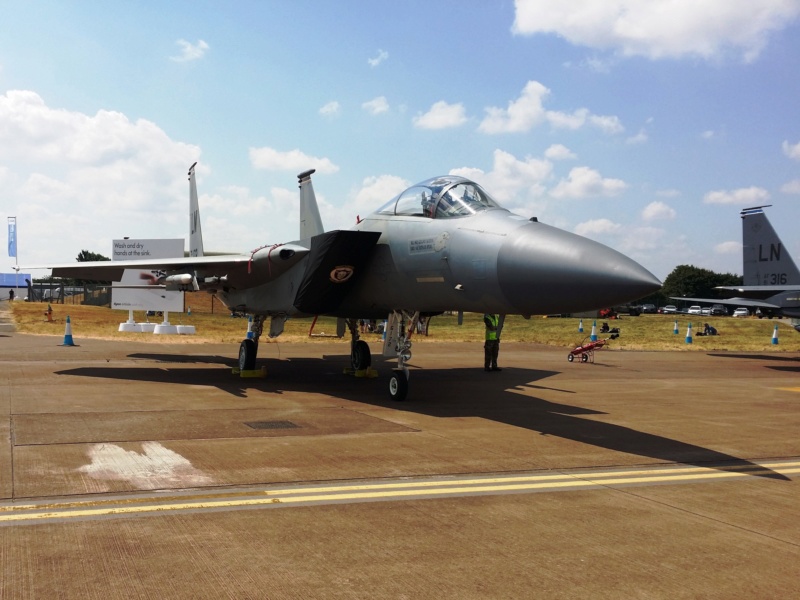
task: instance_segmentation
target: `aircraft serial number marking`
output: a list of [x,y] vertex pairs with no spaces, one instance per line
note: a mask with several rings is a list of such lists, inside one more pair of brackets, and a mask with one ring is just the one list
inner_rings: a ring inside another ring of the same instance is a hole
[[289,488],[164,496],[144,496],[104,500],[63,502],[0,506],[0,525],[122,516],[139,516],[202,510],[231,510],[237,508],[293,506],[299,505],[399,500],[413,498],[425,498],[583,490],[603,487],[686,483],[735,479],[763,474],[769,469],[784,475],[800,475],[800,461],[780,461],[721,470],[699,467],[657,467],[648,469],[484,477],[456,479],[436,479],[393,482]]
[[409,253],[412,254],[433,253],[435,250],[435,239],[432,237],[429,238],[419,239],[409,241]]

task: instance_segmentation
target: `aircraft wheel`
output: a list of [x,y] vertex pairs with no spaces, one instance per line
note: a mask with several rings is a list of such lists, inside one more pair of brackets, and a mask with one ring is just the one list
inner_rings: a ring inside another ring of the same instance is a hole
[[251,339],[245,339],[240,343],[239,358],[239,368],[241,371],[254,370],[256,361],[257,351],[256,343]]
[[371,364],[371,353],[368,344],[362,340],[355,341],[351,355],[351,367],[356,371],[367,369]]
[[397,401],[404,401],[408,392],[408,380],[405,373],[401,370],[393,370],[392,375],[389,381],[389,393],[392,400]]
[[584,363],[588,362],[589,358],[587,354],[586,355],[585,353],[581,355],[581,362]]
[[574,360],[574,355],[570,353],[567,357],[568,362],[572,363]]

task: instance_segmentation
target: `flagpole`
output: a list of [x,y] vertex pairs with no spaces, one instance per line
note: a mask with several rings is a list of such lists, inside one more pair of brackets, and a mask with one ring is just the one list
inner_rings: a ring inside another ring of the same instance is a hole
[[[19,291],[18,284],[19,266],[18,255],[17,232],[17,227],[16,216],[8,218],[9,230],[10,238],[13,232],[13,249],[15,260],[15,264],[14,268],[15,272],[15,293],[18,297]],[[9,255],[12,249],[12,239],[9,240]],[[12,228],[12,223],[13,225],[13,231]]]

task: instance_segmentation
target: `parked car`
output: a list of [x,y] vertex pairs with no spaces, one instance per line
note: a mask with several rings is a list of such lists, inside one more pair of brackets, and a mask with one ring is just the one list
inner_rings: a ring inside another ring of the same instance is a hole
[[711,307],[702,307],[701,311],[701,315],[711,315]]
[[662,313],[677,313],[677,307],[673,305],[665,305],[661,310]]
[[748,308],[740,307],[735,309],[732,316],[735,317],[746,317],[750,315]]
[[644,313],[649,314],[656,313],[657,311],[656,306],[653,304],[644,304],[642,305],[641,306],[641,312]]
[[687,311],[689,315],[690,314],[696,314],[698,315],[702,313],[702,308],[698,305],[694,305],[689,307]]
[[723,305],[717,304],[712,305],[710,314],[713,316],[726,316],[728,313],[727,309]]

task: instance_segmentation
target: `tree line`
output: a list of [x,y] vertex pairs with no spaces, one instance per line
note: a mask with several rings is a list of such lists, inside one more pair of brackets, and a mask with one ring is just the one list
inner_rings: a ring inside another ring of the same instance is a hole
[[718,286],[731,286],[742,285],[743,281],[742,276],[730,273],[720,273],[690,265],[679,265],[664,279],[662,289],[638,302],[642,304],[648,303],[660,306],[673,303],[670,297],[686,297],[720,299],[731,296],[724,290],[714,289]]

